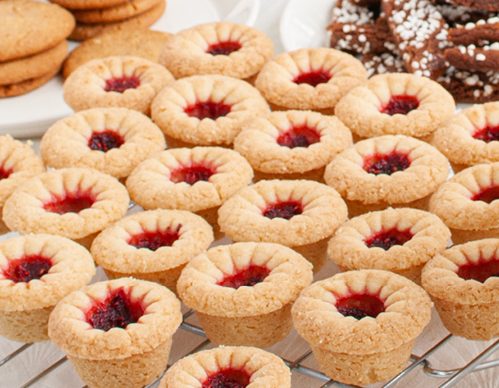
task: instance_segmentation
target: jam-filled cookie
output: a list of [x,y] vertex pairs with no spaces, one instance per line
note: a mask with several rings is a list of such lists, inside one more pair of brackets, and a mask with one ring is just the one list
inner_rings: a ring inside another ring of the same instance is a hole
[[80,245],[68,239],[62,237],[44,234],[31,234],[26,236],[11,238],[0,243],[0,334],[12,340],[25,342],[29,343],[48,339],[47,327],[50,314],[57,303],[68,294],[84,286],[90,282],[95,273],[94,261],[88,251]]
[[313,181],[301,180],[262,180],[253,185],[241,190],[226,201],[219,210],[219,224],[222,231],[234,241],[257,241],[278,243],[292,248],[301,254],[313,264],[315,272],[324,264],[327,245],[327,241],[341,224],[347,219],[347,208],[340,196],[335,190],[325,185]]
[[429,210],[439,216],[451,230],[453,243],[457,244],[473,240],[499,236],[499,162],[488,164],[480,164],[463,170],[451,178],[448,182],[444,183],[432,197],[429,204]]
[[166,44],[160,58],[160,62],[168,68],[176,78],[181,78],[194,75],[209,74],[218,74],[241,79],[248,79],[257,74],[272,55],[274,51],[271,39],[262,32],[244,25],[227,22],[219,22],[199,25],[179,32]]
[[165,139],[160,129],[146,116],[136,111],[124,108],[94,108],[79,112],[60,120],[51,126],[43,136],[40,147],[42,156],[47,166],[56,168],[73,167],[90,167],[118,178],[126,178],[139,163],[165,148]]
[[292,328],[291,317],[291,307],[301,291],[313,281],[312,266],[304,257],[290,249],[279,244],[246,242],[215,247],[191,260],[182,272],[178,282],[178,293],[183,302],[195,311],[209,339],[216,344],[268,347],[278,342],[287,336]]
[[240,387],[291,388],[291,375],[289,369],[280,358],[273,354],[254,347],[238,346],[221,346],[217,348],[203,351],[185,357],[178,361],[169,369],[159,384],[159,388],[177,388],[194,387],[221,388]]
[[449,162],[437,149],[426,143],[411,137],[400,135],[386,135],[361,141],[338,155],[327,167],[325,173],[325,179],[326,183],[337,190],[345,199],[349,208],[350,216],[358,215],[374,210],[380,210],[389,206],[396,207],[413,207],[427,209],[429,198],[447,178],[449,173]]
[[95,283],[70,294],[59,302],[50,316],[48,330],[50,339],[65,352],[83,381],[90,386],[95,388],[116,387],[144,387],[161,375],[166,368],[172,342],[172,336],[180,325],[182,318],[179,301],[171,291],[164,287],[155,283],[129,278],[123,278]]
[[329,242],[328,249],[328,257],[335,262],[342,271],[361,269],[379,269],[394,272],[404,276],[419,284],[421,271],[426,262],[445,249],[449,244],[451,233],[445,224],[435,215],[421,210],[408,208],[389,208],[384,210],[367,213],[351,219],[341,226]]
[[361,270],[342,273],[315,283],[304,290],[292,308],[293,322],[298,333],[309,343],[322,371],[331,378],[342,383],[362,386],[386,380],[396,375],[406,367],[415,341],[429,322],[431,317],[431,300],[423,289],[404,277],[387,271],[375,270]]
[[129,197],[125,187],[112,177],[92,169],[80,168],[66,168],[46,172],[28,180],[18,187],[5,203],[3,210],[3,219],[8,228],[23,233],[46,233],[64,236],[89,247],[96,234],[109,225],[123,217],[127,211],[129,203]]
[[132,109],[145,113],[149,113],[152,100],[161,89],[173,80],[173,76],[162,66],[143,58],[130,56],[114,56],[91,60],[78,68],[64,82],[64,98],[68,105],[76,111],[98,107],[120,107]]
[[364,83],[367,79],[367,73],[361,62],[350,55],[334,49],[324,48],[314,48],[310,49],[300,49],[292,52],[280,54],[267,63],[257,77],[255,84],[265,97],[276,109],[320,110],[330,114],[338,101],[351,89]]
[[273,112],[267,118],[256,117],[246,123],[234,143],[234,149],[243,155],[250,163],[255,171],[255,179],[299,179],[322,180],[325,166],[340,152],[352,145],[352,137],[350,131],[335,117],[309,111],[285,111],[281,112]]
[[411,74],[392,73],[377,75],[371,78],[364,86],[360,86],[350,91],[336,106],[335,113],[357,136],[364,138],[393,134],[399,134],[422,138],[430,135],[451,117],[455,110],[455,103],[453,97],[441,86],[432,80]]
[[450,161],[455,172],[457,172],[467,167],[478,164],[499,162],[499,102],[492,102],[481,105],[475,105],[458,113],[436,131],[433,137],[432,142],[441,152],[445,154]]
[[132,277],[157,282],[166,286],[175,292],[177,280],[182,270],[191,259],[206,250],[213,241],[213,231],[209,224],[201,217],[186,211],[158,209],[137,213],[124,218],[102,231],[95,239],[91,247],[91,251],[96,263],[102,267],[109,278]]
[[270,111],[267,103],[256,89],[246,82],[238,79],[217,75],[203,75],[190,77],[178,80],[162,90],[154,100],[151,108],[153,120],[165,133],[169,147],[191,147],[197,145],[213,145],[230,146],[246,121],[255,117],[266,116]]

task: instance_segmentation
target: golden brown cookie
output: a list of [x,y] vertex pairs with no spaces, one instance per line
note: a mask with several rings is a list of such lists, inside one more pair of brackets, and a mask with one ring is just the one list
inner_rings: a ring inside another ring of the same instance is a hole
[[161,0],[157,5],[139,15],[121,21],[110,23],[102,23],[90,24],[78,23],[71,34],[70,39],[79,41],[88,39],[94,37],[98,34],[112,30],[122,30],[136,28],[147,28],[159,19],[165,10],[166,4],[165,0]]
[[67,53],[68,47],[67,41],[65,40],[54,47],[42,52],[26,57],[15,60],[0,63],[0,84],[10,84],[17,83],[35,78],[38,78],[53,72],[57,69],[59,69]]
[[69,12],[56,5],[30,1],[1,1],[0,4],[0,62],[16,59],[34,54],[48,49],[57,45],[69,35],[74,27],[74,18]]
[[26,80],[18,83],[14,83],[10,84],[0,85],[0,98],[16,96],[24,94],[38,88],[46,83],[52,79],[58,72],[60,68],[57,68],[52,71],[46,74],[39,77]]
[[105,32],[95,37],[85,41],[72,51],[65,61],[63,67],[63,77],[66,78],[79,66],[93,59],[119,55],[130,55],[144,58],[157,63],[165,42],[172,36],[168,33],[144,29],[125,29]]
[[161,0],[128,0],[127,2],[110,7],[98,9],[83,10],[73,11],[73,15],[78,23],[86,23],[91,24],[116,22],[124,20],[138,15],[150,9],[159,3]]
[[127,2],[127,0],[49,0],[53,3],[58,4],[63,7],[71,10],[86,9],[96,9],[110,7]]

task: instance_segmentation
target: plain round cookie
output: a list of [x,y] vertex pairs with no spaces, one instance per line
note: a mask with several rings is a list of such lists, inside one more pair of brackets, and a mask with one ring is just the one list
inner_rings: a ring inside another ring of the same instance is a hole
[[15,96],[22,95],[38,88],[45,84],[57,75],[59,71],[59,66],[50,72],[41,76],[16,83],[0,85],[0,98],[11,97]]
[[163,131],[167,137],[167,144],[178,142],[180,146],[201,146],[216,145],[229,146],[240,131],[245,122],[254,117],[267,115],[270,111],[267,103],[256,89],[245,81],[229,77],[217,75],[201,75],[180,79],[166,86],[156,97],[151,106],[151,115],[154,121]]
[[93,260],[88,251],[80,245],[68,239],[57,236],[42,234],[32,234],[24,236],[20,236],[1,241],[0,246],[0,334],[12,340],[29,343],[48,339],[47,328],[49,316],[55,305],[65,296],[89,283],[95,274],[95,268]]
[[59,69],[67,54],[68,44],[65,40],[51,48],[42,52],[26,57],[6,62],[0,63],[0,85],[17,83],[46,75]]
[[120,107],[132,109],[145,113],[149,112],[151,102],[159,91],[174,78],[163,66],[140,57],[128,56],[113,56],[91,60],[81,66],[68,77],[64,84],[64,100],[76,111],[98,107]]
[[90,24],[99,23],[107,23],[119,21],[133,17],[145,12],[158,4],[162,0],[129,0],[127,2],[113,6],[99,9],[81,10],[73,11],[72,13],[78,23],[86,23]]
[[278,55],[266,63],[257,77],[255,84],[267,101],[280,109],[319,110],[331,111],[339,100],[351,89],[366,82],[367,78],[367,73],[361,62],[350,55],[334,49],[326,48],[313,48],[311,49],[302,49]]
[[363,138],[393,134],[401,134],[420,138],[430,135],[451,117],[455,110],[455,103],[453,97],[440,85],[433,80],[411,74],[393,73],[376,75],[369,79],[366,84],[351,90],[339,101],[335,108],[335,113],[339,119],[357,135]]
[[103,33],[110,31],[134,29],[147,28],[156,22],[161,16],[163,14],[166,7],[166,0],[160,0],[157,5],[142,13],[133,17],[120,21],[109,23],[95,23],[93,24],[77,23],[69,38],[78,41],[82,41],[96,36]]
[[144,58],[153,62],[158,62],[161,53],[166,42],[171,36],[169,33],[144,29],[133,28],[123,30],[107,31],[93,38],[86,40],[73,50],[64,62],[62,73],[64,78],[67,78],[76,68],[93,59],[101,58],[110,56],[127,55],[135,56]]
[[280,358],[269,352],[253,347],[236,347],[222,346],[217,348],[198,352],[181,359],[171,366],[159,384],[159,388],[183,388],[191,386],[199,386],[207,381],[213,380],[219,377],[222,382],[225,375],[224,371],[231,370],[241,371],[244,378],[248,379],[252,388],[291,388],[291,375],[289,369]]
[[160,58],[160,62],[168,68],[176,78],[181,78],[194,75],[207,74],[218,74],[243,79],[247,79],[257,74],[274,53],[273,43],[269,37],[262,32],[245,25],[226,22],[219,22],[199,25],[179,32],[166,44]]
[[328,256],[342,271],[362,269],[377,269],[391,271],[406,277],[415,282],[420,283],[421,270],[426,263],[448,246],[451,234],[446,225],[435,215],[425,211],[409,208],[389,208],[384,210],[372,212],[350,219],[337,230],[328,245]]
[[435,133],[433,137],[432,142],[451,162],[456,171],[477,164],[499,162],[499,102],[492,102],[481,105],[475,105],[469,108],[463,110],[455,115],[444,125],[439,128]]
[[53,3],[59,4],[63,7],[71,10],[86,9],[97,9],[115,6],[124,3],[128,0],[49,0]]
[[411,137],[400,135],[385,135],[360,141],[334,158],[326,168],[324,177],[327,184],[336,189],[348,203],[351,215],[357,215],[372,210],[377,210],[390,206],[406,206],[410,204],[419,208],[426,208],[428,198],[447,179],[449,172],[449,162],[437,149],[426,143]]
[[283,111],[281,112],[273,112],[266,117],[254,117],[246,123],[234,142],[234,149],[244,156],[258,173],[263,173],[262,179],[267,175],[284,178],[306,176],[318,170],[321,179],[324,167],[333,159],[335,155],[349,147],[353,144],[350,131],[335,117],[309,111]]
[[2,21],[0,25],[0,62],[4,62],[35,54],[51,48],[59,44],[70,34],[75,25],[73,16],[66,10],[56,5],[32,1],[0,1],[0,15],[2,15]]
[[15,230],[21,233],[46,233],[58,235],[78,240],[90,237],[124,216],[128,209],[129,197],[125,187],[112,177],[91,169],[77,168],[66,168],[43,173],[27,180],[15,190],[5,203],[3,210],[3,218],[5,223],[11,230]]
[[78,112],[58,121],[49,128],[42,138],[40,145],[41,155],[46,165],[54,168],[77,167],[86,167],[95,169],[118,178],[126,178],[139,163],[151,156],[165,149],[165,141],[161,130],[146,116],[136,111],[124,108],[95,108]]

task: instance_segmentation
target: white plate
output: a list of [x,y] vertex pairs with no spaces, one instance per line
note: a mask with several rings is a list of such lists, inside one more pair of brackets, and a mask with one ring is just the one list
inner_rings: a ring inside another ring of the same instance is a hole
[[[16,97],[0,99],[0,134],[8,133],[16,137],[33,137],[41,135],[53,122],[65,116],[69,115],[72,111],[63,100],[62,91],[62,77],[56,77],[40,88],[28,94]],[[244,0],[237,2],[233,0],[168,0],[168,5],[165,13],[151,28],[160,31],[175,32],[198,24],[226,19],[253,25],[259,8],[259,0]]]
[[280,22],[280,37],[285,51],[292,51],[300,48],[319,47],[327,46],[327,27],[330,21],[333,7],[335,0],[290,0],[285,9]]

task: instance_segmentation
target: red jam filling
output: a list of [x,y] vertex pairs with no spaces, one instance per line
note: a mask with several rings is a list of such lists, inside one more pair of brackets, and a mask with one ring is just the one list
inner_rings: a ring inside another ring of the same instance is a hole
[[217,285],[238,289],[239,287],[246,286],[250,287],[262,282],[269,274],[270,270],[266,267],[255,265],[250,265],[249,267],[234,274],[226,276]]
[[491,187],[484,189],[478,193],[474,195],[471,199],[474,201],[482,201],[490,204],[491,203],[496,200],[499,199],[499,186],[491,186]]
[[133,246],[137,248],[146,248],[152,251],[156,251],[158,249],[162,247],[168,246],[172,246],[174,242],[178,240],[180,236],[179,230],[180,226],[176,230],[169,228],[163,231],[145,231],[142,233],[134,235],[128,240],[128,244]]
[[229,367],[220,370],[208,376],[206,380],[202,382],[202,388],[243,388],[247,387],[250,383],[251,375],[242,369],[238,369]]
[[0,180],[5,179],[6,179],[13,173],[13,169],[7,169],[3,166],[1,166],[0,169]]
[[411,111],[419,107],[419,101],[416,96],[404,95],[395,95],[397,96],[392,96],[389,102],[380,109],[381,113],[385,113],[389,115],[399,114],[403,114],[403,115],[407,114]]
[[144,307],[141,300],[132,300],[130,292],[120,288],[110,292],[110,294],[102,301],[95,301],[92,307],[86,313],[86,320],[93,328],[107,331],[113,328],[126,328],[129,324],[137,322],[144,313]]
[[472,136],[476,139],[481,140],[486,142],[499,141],[499,126],[496,126],[492,127],[488,126],[484,128],[476,131]]
[[377,247],[381,248],[385,250],[389,250],[392,246],[397,245],[403,245],[413,237],[413,234],[408,230],[401,231],[396,228],[392,228],[388,230],[383,230],[374,234],[365,240],[365,244],[370,248]]
[[318,131],[314,128],[309,127],[305,125],[304,126],[294,127],[283,133],[277,138],[277,142],[280,146],[284,146],[289,148],[302,147],[307,147],[320,141],[320,135]]
[[93,205],[95,201],[95,197],[88,191],[86,192],[67,193],[64,197],[54,196],[50,202],[45,203],[43,207],[46,211],[59,214],[72,213],[78,213],[83,210],[89,208]]
[[199,181],[209,181],[210,177],[216,173],[216,169],[212,167],[202,164],[194,164],[189,166],[183,166],[171,171],[170,176],[170,180],[175,183],[185,182],[192,185]]
[[93,132],[91,136],[88,141],[88,146],[90,149],[99,151],[106,152],[114,148],[118,148],[125,142],[122,136],[116,132],[112,130],[105,130],[101,132]]
[[10,260],[7,269],[3,271],[5,277],[17,283],[20,282],[28,282],[34,279],[39,279],[43,276],[48,273],[53,264],[51,260],[45,257],[37,255],[29,255],[31,256],[26,256],[19,259]]
[[220,117],[224,117],[231,112],[231,106],[227,104],[220,102],[207,101],[203,102],[197,102],[196,104],[188,106],[184,111],[188,116],[198,118],[200,121],[206,118],[210,119],[215,120]]
[[457,271],[458,276],[466,280],[472,279],[484,283],[489,277],[499,277],[499,258],[495,256],[492,260],[482,260],[482,259],[475,263],[468,263],[460,266]]
[[277,202],[273,204],[269,204],[263,212],[264,216],[271,219],[276,218],[291,219],[293,216],[303,214],[303,207],[300,201],[296,201],[290,200],[288,201]]
[[301,73],[294,78],[293,82],[297,84],[308,84],[314,87],[322,83],[326,83],[332,78],[332,74],[328,71],[322,69],[316,70],[308,72]]
[[113,78],[106,80],[106,83],[104,89],[107,92],[115,92],[122,93],[128,89],[134,89],[140,86],[140,79],[136,76],[123,76],[118,78]]
[[365,157],[363,167],[365,171],[371,174],[377,175],[382,174],[390,175],[398,171],[402,171],[408,168],[411,164],[409,157],[405,154],[400,153],[396,151],[394,151],[388,154],[376,154],[371,156]]
[[384,303],[377,295],[363,294],[354,294],[337,299],[335,306],[340,313],[345,316],[351,316],[359,320],[367,316],[375,318],[381,313],[385,311]]
[[238,51],[242,46],[238,41],[225,41],[221,42],[215,43],[209,46],[206,52],[212,55],[229,55],[234,52]]

